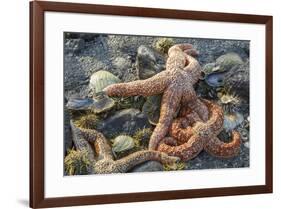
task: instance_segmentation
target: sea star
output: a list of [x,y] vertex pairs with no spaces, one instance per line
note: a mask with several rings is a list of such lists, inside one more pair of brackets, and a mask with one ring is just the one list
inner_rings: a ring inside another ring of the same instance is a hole
[[159,145],[157,150],[166,153],[171,156],[177,156],[186,161],[191,159],[197,156],[203,149],[212,155],[218,157],[227,158],[235,156],[239,153],[241,141],[239,132],[235,131],[232,131],[232,141],[228,143],[223,142],[216,136],[221,132],[223,123],[223,111],[221,107],[207,100],[203,100],[209,110],[210,117],[207,122],[203,122],[197,113],[193,111],[182,111],[187,112],[187,116],[175,119],[171,126],[169,133],[170,133],[171,137],[167,137],[162,140]]
[[[154,150],[157,148],[158,144],[166,135],[171,124],[176,111],[179,107],[181,103],[186,104],[190,101],[190,104],[194,103],[194,106],[201,106],[202,104],[198,104],[196,93],[193,86],[201,77],[201,67],[199,63],[193,56],[197,54],[197,51],[189,44],[178,44],[171,47],[168,52],[168,58],[166,64],[166,70],[163,71],[145,80],[139,80],[126,83],[112,84],[104,89],[107,95],[112,96],[121,96],[121,97],[138,95],[147,96],[155,95],[163,93],[161,105],[159,121],[154,130],[149,143],[149,149]],[[206,116],[202,115],[203,118],[207,119]]]
[[[157,151],[145,150],[136,152],[118,160],[114,160],[111,148],[109,144],[107,139],[105,138],[103,134],[93,129],[88,129],[82,128],[75,126],[71,120],[71,127],[74,133],[84,137],[73,137],[74,140],[79,140],[74,145],[78,144],[78,149],[85,149],[90,152],[90,156],[91,158],[90,162],[93,162],[93,173],[100,174],[123,173],[128,171],[137,165],[145,162],[150,160],[154,161],[158,161],[164,164],[173,164],[181,160],[177,157],[169,156],[167,154]],[[95,151],[97,155],[94,158],[92,148],[89,147],[89,143],[94,145]]]

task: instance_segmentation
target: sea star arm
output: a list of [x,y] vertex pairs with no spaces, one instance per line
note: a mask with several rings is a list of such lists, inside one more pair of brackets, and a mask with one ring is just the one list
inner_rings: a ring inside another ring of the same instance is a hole
[[173,50],[174,50],[177,49],[175,50],[179,49],[185,53],[190,55],[193,56],[197,56],[198,54],[197,50],[193,48],[193,45],[186,43],[184,44],[177,44],[173,46],[169,49],[168,54],[171,54]]
[[108,86],[102,91],[105,91],[108,96],[118,96],[122,97],[140,95],[145,96],[149,96],[159,94],[163,92],[166,88],[170,82],[170,78],[167,71],[163,71],[159,73],[150,78],[143,80],[139,80],[126,83],[113,84],[109,86]]
[[179,157],[183,160],[186,161],[191,159],[197,156],[202,150],[204,148],[205,138],[201,137],[197,135],[193,135],[187,142],[181,145],[177,146],[172,146],[165,143],[162,143],[162,140],[160,143],[157,150],[165,153],[169,155],[170,156],[175,156]]
[[157,147],[159,142],[165,137],[172,122],[175,113],[180,104],[182,93],[179,88],[178,90],[176,87],[170,86],[164,93],[162,97],[162,98],[159,121],[154,130],[149,142],[149,149],[152,150],[156,150]]
[[208,121],[206,122],[202,122],[200,121],[195,123],[195,124],[193,127],[193,132],[201,136],[207,137],[219,134],[221,132],[223,124],[224,118],[224,116],[222,108],[216,104],[212,102],[205,100],[202,101],[205,103],[209,110],[210,115]]
[[178,118],[173,121],[169,131],[170,136],[171,136],[177,140],[178,144],[182,144],[187,142],[194,133],[193,129],[193,125],[197,122],[202,122],[202,120],[196,112],[192,110],[189,107],[185,108],[181,109],[180,114],[183,117]]
[[228,143],[225,143],[221,141],[218,137],[212,137],[206,144],[204,148],[205,151],[214,156],[224,158],[226,158],[233,157],[239,154],[241,142],[240,135],[237,131],[232,131],[232,141]]
[[207,106],[198,98],[194,99],[196,100],[193,100],[188,103],[188,107],[189,107],[199,115],[199,116],[204,122],[208,120],[209,116],[209,111]]
[[175,138],[171,137],[165,137],[159,142],[162,143],[172,146],[177,146],[178,144],[177,140]]
[[109,159],[113,160],[113,158],[112,151],[107,139],[105,138],[103,134],[93,129],[89,129],[81,128],[80,129],[84,136],[90,143],[94,145],[98,160],[105,159]]
[[172,164],[178,162],[180,159],[177,157],[168,156],[167,154],[156,151],[146,150],[142,150],[144,151],[139,151],[131,154],[119,160],[115,161],[115,166],[119,172],[124,173],[122,172],[126,172],[131,169],[137,165],[145,162],[150,160],[154,161],[158,161],[164,164]]
[[89,143],[84,137],[84,136],[81,130],[76,126],[75,125],[71,119],[70,121],[70,125],[72,133],[72,139],[77,150],[81,150],[79,151],[85,150],[87,152],[87,156],[90,162],[93,163],[95,162],[94,157],[94,152]]
[[184,67],[184,71],[189,73],[191,79],[190,81],[192,84],[193,85],[198,82],[199,79],[202,79],[202,69],[198,61],[193,57],[185,53],[185,57],[187,65]]
[[[179,145],[180,144],[187,142],[192,135],[193,135],[193,131],[190,123],[187,122],[185,118],[178,118],[174,120],[170,128],[169,132],[170,136],[176,139]],[[188,126],[186,127],[182,127],[186,125]]]

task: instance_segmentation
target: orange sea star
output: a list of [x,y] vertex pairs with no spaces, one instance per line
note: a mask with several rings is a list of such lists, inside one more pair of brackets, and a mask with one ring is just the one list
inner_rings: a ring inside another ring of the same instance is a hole
[[169,132],[172,137],[165,137],[160,143],[157,150],[163,152],[167,153],[168,155],[180,157],[182,160],[186,161],[195,157],[204,149],[206,151],[210,154],[214,156],[225,158],[236,156],[240,150],[240,143],[241,145],[240,134],[236,131],[232,131],[232,141],[228,143],[223,142],[216,136],[221,132],[223,124],[223,117],[224,117],[222,108],[214,103],[206,100],[203,100],[209,110],[209,114],[210,116],[207,122],[203,122],[197,113],[191,110],[181,111],[188,115],[181,117],[174,120],[172,124]]
[[[113,84],[105,88],[104,91],[110,96],[132,96],[136,95],[149,96],[163,93],[161,104],[160,115],[159,121],[154,130],[149,143],[149,149],[154,150],[157,148],[158,144],[166,135],[171,124],[176,111],[180,106],[180,104],[189,104],[200,108],[199,109],[206,108],[197,99],[196,93],[193,86],[201,77],[201,67],[199,63],[193,56],[197,54],[196,50],[189,44],[178,44],[171,47],[168,52],[168,58],[166,64],[166,70],[163,71],[146,80],[141,80],[125,83]],[[206,119],[206,115],[200,115],[203,120]]]

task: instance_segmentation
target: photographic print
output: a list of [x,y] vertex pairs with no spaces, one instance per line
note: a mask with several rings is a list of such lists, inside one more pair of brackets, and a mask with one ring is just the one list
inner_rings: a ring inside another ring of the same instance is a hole
[[214,169],[243,168],[250,166],[249,153],[250,145],[249,72],[250,40],[242,40],[166,37],[64,32],[64,172],[65,176],[79,175],[148,172],[164,172],[182,170]]
[[30,3],[30,171],[30,207],[35,208],[135,202],[267,193],[272,193],[273,187],[272,99],[273,45],[273,16],[260,15],[152,8],[58,2],[34,1]]

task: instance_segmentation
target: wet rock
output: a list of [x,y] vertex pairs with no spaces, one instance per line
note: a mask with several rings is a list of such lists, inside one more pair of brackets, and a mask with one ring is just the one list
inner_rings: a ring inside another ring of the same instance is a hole
[[85,41],[91,41],[95,40],[98,36],[100,36],[99,34],[85,33],[72,33],[66,32],[65,34],[65,38],[68,39],[83,39]]
[[85,41],[82,39],[67,39],[65,44],[65,48],[64,49],[66,54],[71,53],[72,53],[72,54],[81,52],[81,51],[85,46]]
[[239,96],[244,99],[249,100],[249,61],[246,61],[246,62],[233,68],[225,74],[224,83],[225,83],[225,87],[230,89],[234,91]]
[[158,122],[160,114],[160,110],[161,106],[162,95],[154,95],[156,96],[151,96],[147,97],[147,99],[142,108],[142,112],[148,116],[148,118],[149,122],[153,125],[156,125]]
[[112,64],[115,71],[119,78],[120,77],[124,83],[125,82],[126,82],[138,79],[136,75],[136,71],[137,70],[133,69],[132,58],[131,56],[119,56],[114,59],[113,58]]
[[165,66],[165,61],[164,57],[152,49],[146,46],[142,45],[138,48],[137,52],[136,65],[138,75],[140,79],[146,79],[158,73],[163,70],[164,70]]
[[73,144],[71,131],[70,122],[70,116],[68,112],[69,111],[64,111],[64,154],[66,154],[68,150],[70,150],[72,148]]
[[128,58],[120,57],[116,57],[113,61],[113,66],[118,69],[123,70],[129,70],[127,69],[131,68],[131,66],[132,64],[130,59]]
[[115,136],[119,133],[129,135],[133,135],[137,130],[150,127],[147,116],[146,116],[137,109],[129,108],[131,109],[125,109],[117,112],[112,116],[107,119],[98,127],[97,127],[106,137],[111,138],[113,134]]
[[148,172],[163,171],[163,165],[157,161],[150,161],[146,162],[133,168],[131,172]]

